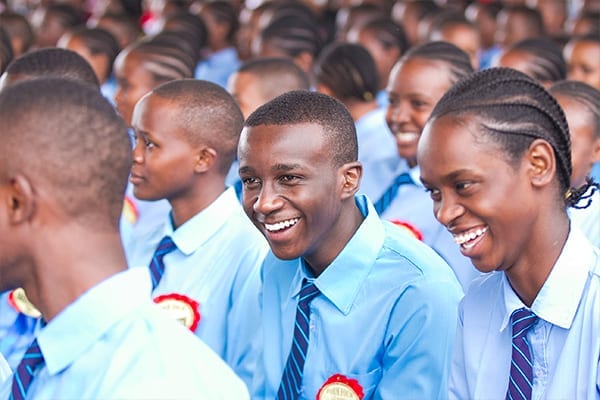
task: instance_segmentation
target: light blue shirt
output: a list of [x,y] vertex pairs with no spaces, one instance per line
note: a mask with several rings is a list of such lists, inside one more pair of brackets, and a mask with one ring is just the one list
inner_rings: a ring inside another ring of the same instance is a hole
[[19,312],[10,304],[8,299],[10,291],[0,294],[0,354],[2,354],[12,369],[16,369],[24,354],[29,346],[33,342],[37,330],[40,326],[40,322],[39,318],[34,318]]
[[[246,386],[213,351],[179,324],[168,317],[149,298],[151,285],[148,270],[136,269],[122,272],[109,278],[87,291],[49,322],[40,332],[37,339],[46,364],[35,375],[28,393],[28,400],[38,399],[248,399]],[[0,388],[0,399],[8,399],[12,382],[9,378]]]
[[459,245],[455,243],[452,235],[445,227],[436,220],[433,211],[433,202],[420,181],[420,170],[418,165],[409,171],[414,184],[401,185],[396,196],[387,209],[382,213],[381,217],[386,220],[406,222],[415,227],[422,235],[423,241],[441,255],[452,268],[457,278],[465,291],[473,279],[480,275],[468,257],[463,256],[459,249]]
[[0,355],[0,385],[2,385],[12,374],[11,368],[9,366],[7,362],[1,354]]
[[200,320],[195,333],[229,364],[244,381],[250,382],[256,360],[256,350],[252,343],[260,322],[258,299],[260,288],[260,266],[268,250],[268,243],[245,215],[238,201],[233,188],[229,188],[210,205],[174,231],[170,220],[139,243],[129,260],[129,265],[147,269],[158,243],[166,235],[171,236],[178,248],[164,257],[165,272],[159,284],[153,292],[153,297],[174,293],[184,295],[199,303]]
[[588,201],[592,200],[588,207],[579,209],[575,208],[568,208],[568,213],[573,224],[577,226],[596,247],[600,247],[600,189],[596,188],[589,188],[585,195],[591,195],[590,199],[584,199],[579,202],[578,205],[583,205]]
[[[572,228],[565,246],[551,272],[530,308],[540,319],[527,334],[533,357],[533,399],[600,399],[600,250],[592,246],[577,228]],[[494,272],[475,281],[461,303],[459,311],[459,324],[451,373],[450,385],[451,399],[504,399],[507,391],[511,359],[511,335],[510,316],[513,311],[524,306],[512,289],[503,272]]]
[[[456,327],[457,306],[462,292],[449,266],[429,248],[402,230],[379,219],[371,204],[365,196],[356,196],[357,205],[366,218],[342,251],[314,282],[321,292],[310,304],[310,338],[305,364],[301,398],[313,400],[324,383],[336,373],[358,382],[364,393],[364,399],[447,399],[447,375]],[[257,367],[253,391],[253,399],[274,399],[291,346],[298,296],[303,278],[313,279],[301,259],[283,261],[269,253],[263,267],[263,292],[262,296],[263,320],[262,339],[264,344],[262,358]]]
[[396,176],[396,171],[401,164],[401,160],[397,152],[396,142],[385,121],[385,110],[380,107],[364,115],[354,123],[357,131],[358,149],[358,160],[363,164],[363,173],[360,186],[360,192],[366,194],[372,201],[376,201],[390,185]]
[[233,47],[229,47],[211,54],[205,59],[199,62],[195,70],[194,78],[209,81],[219,85],[224,88],[227,88],[228,79],[231,74],[237,71],[241,64],[236,49]]

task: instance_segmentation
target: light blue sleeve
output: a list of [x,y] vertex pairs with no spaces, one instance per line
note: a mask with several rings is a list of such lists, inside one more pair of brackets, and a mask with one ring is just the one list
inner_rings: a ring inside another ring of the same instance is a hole
[[448,399],[447,384],[451,357],[457,325],[457,307],[462,294],[459,285],[440,280],[421,280],[407,287],[397,301],[392,313],[386,337],[386,346],[383,361],[383,375],[373,398],[384,399],[396,398],[400,392],[403,398],[426,399]]
[[0,387],[4,384],[6,380],[10,378],[12,374],[12,372],[8,364],[2,355],[0,355]]
[[463,320],[463,314],[462,305],[459,305],[459,310],[456,337],[450,370],[449,387],[449,396],[450,400],[455,400],[466,399],[469,397],[468,392],[464,354],[464,350],[463,331],[464,327]]

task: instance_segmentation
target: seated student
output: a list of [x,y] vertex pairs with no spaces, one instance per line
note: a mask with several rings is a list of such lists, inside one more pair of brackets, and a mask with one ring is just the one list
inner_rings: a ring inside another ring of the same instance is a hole
[[580,190],[570,190],[571,158],[569,133],[564,114],[556,100],[535,80],[513,69],[493,68],[470,76],[446,93],[433,110],[418,147],[418,156],[423,184],[430,192],[436,217],[456,238],[462,253],[471,258],[478,270],[488,273],[473,282],[460,305],[459,322],[449,386],[451,399],[521,398],[528,399],[596,399],[600,390],[600,301],[600,253],[568,219],[566,207],[577,202]]
[[244,384],[212,350],[157,308],[148,295],[152,286],[146,269],[128,269],[119,233],[119,218],[131,161],[131,148],[126,125],[99,91],[78,81],[53,78],[42,78],[19,83],[4,89],[0,94],[1,155],[0,192],[1,233],[0,238],[0,291],[23,287],[42,314],[46,323],[32,343],[11,379],[0,385],[0,399],[49,398],[55,399],[78,398],[181,398],[248,399]]
[[342,102],[347,108],[355,122],[358,144],[358,159],[362,166],[362,173],[360,191],[373,200],[378,199],[389,185],[394,181],[398,167],[405,162],[399,157],[395,147],[395,141],[386,123],[385,115],[387,110],[378,106],[376,96],[379,87],[375,63],[369,52],[362,45],[346,43],[332,43],[324,49],[317,59],[314,66],[314,74],[317,91],[334,97]]
[[33,30],[29,21],[26,16],[9,9],[4,9],[0,14],[0,25],[7,33],[10,39],[12,46],[14,58],[16,58],[28,52],[33,45],[35,38]]
[[132,247],[128,260],[130,265],[153,269],[160,263],[160,274],[153,277],[153,296],[156,302],[173,311],[176,318],[184,319],[183,323],[228,363],[241,378],[250,383],[255,361],[252,340],[259,323],[259,305],[243,299],[250,297],[257,300],[260,286],[259,267],[268,249],[267,243],[244,214],[233,188],[226,188],[225,179],[234,157],[243,122],[242,114],[232,97],[218,85],[205,81],[188,79],[172,81],[157,87],[139,101],[134,110],[132,122],[136,137],[130,181],[134,187],[134,195],[141,200],[166,199],[172,207],[169,217],[164,219],[158,228],[141,237]]
[[473,69],[478,70],[480,65],[479,56],[482,47],[477,26],[466,18],[463,12],[450,10],[440,12],[440,13],[432,17],[431,24],[428,34],[429,41],[445,41],[455,45],[469,55]]
[[389,399],[398,397],[430,399],[447,398],[446,380],[456,323],[456,307],[462,292],[450,268],[429,248],[401,229],[380,220],[367,197],[357,194],[361,176],[361,166],[357,159],[357,138],[352,117],[342,104],[329,96],[309,91],[293,91],[282,95],[257,109],[247,120],[237,149],[243,184],[243,205],[247,215],[267,239],[271,248],[262,268],[262,355],[256,369],[253,386],[253,399],[311,399],[340,398]]
[[414,230],[416,235],[440,254],[453,269],[464,290],[468,287],[472,279],[479,274],[468,258],[461,255],[450,233],[436,220],[431,212],[431,200],[418,179],[419,171],[416,155],[417,146],[422,130],[429,115],[436,103],[455,82],[473,72],[472,66],[467,54],[454,45],[444,42],[430,42],[411,49],[401,58],[392,71],[388,85],[389,104],[386,117],[387,123],[397,143],[397,151],[400,157],[406,160],[410,169],[407,171],[405,165],[400,165],[394,182],[385,189],[380,197],[374,200],[374,207],[382,218],[393,221]]
[[[0,90],[20,81],[33,79],[41,77],[63,77],[84,82],[99,90],[98,81],[91,66],[79,55],[73,51],[57,48],[45,48],[47,49],[34,50],[19,57],[12,62],[0,79]],[[18,289],[0,293],[0,350],[12,368],[16,368],[26,350],[41,326],[40,313],[29,301],[22,289]]]
[[579,37],[574,37],[564,46],[564,55],[568,68],[567,78],[571,80],[577,80],[586,83],[600,91],[600,65],[597,60],[600,59],[600,34],[589,34]]
[[497,30],[495,36],[495,41],[503,47],[501,48],[506,48],[522,40],[530,38],[543,37],[545,33],[543,21],[541,14],[537,9],[530,8],[522,4],[508,5],[501,10],[497,16]]
[[[573,168],[571,176],[571,187],[581,187],[589,179],[594,163],[600,162],[600,92],[589,85],[578,81],[562,81],[551,86],[549,90],[555,97],[565,113],[569,127],[571,137],[572,159]],[[591,186],[583,196],[582,200],[568,210],[571,221],[581,229],[595,246],[600,247],[600,225],[598,221],[600,214],[600,189]]]
[[481,46],[478,56],[478,61],[479,69],[485,69],[491,67],[495,62],[501,50],[501,46],[496,42],[495,37],[497,29],[497,15],[502,9],[502,3],[497,0],[485,2],[476,1],[470,4],[466,7],[465,14],[468,20],[475,24],[480,37],[479,41]]

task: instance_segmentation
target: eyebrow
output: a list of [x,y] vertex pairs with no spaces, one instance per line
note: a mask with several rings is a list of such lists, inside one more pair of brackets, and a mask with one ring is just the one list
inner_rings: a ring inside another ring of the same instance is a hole
[[301,168],[301,165],[299,164],[287,164],[277,163],[279,164],[275,164],[271,169],[273,171],[288,171]]

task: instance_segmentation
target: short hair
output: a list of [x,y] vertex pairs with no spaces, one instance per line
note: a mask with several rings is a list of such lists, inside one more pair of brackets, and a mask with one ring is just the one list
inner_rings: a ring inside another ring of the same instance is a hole
[[234,5],[230,1],[220,0],[213,0],[205,3],[203,7],[203,11],[209,12],[215,19],[217,21],[228,24],[229,28],[226,38],[228,42],[232,43],[234,40],[239,27],[237,12]]
[[178,32],[188,38],[189,42],[193,44],[196,62],[199,61],[202,49],[207,45],[208,31],[204,21],[201,17],[186,10],[177,10],[177,11],[170,13],[166,16],[162,31],[171,31]]
[[537,139],[545,140],[552,146],[557,165],[557,180],[566,206],[575,205],[588,186],[575,190],[570,190],[570,178],[572,170],[571,157],[571,142],[569,130],[564,112],[554,97],[534,79],[518,71],[508,68],[491,68],[471,75],[453,86],[439,101],[430,115],[430,121],[448,114],[458,117],[469,115],[477,117],[481,128],[477,131],[482,135],[486,135],[499,145],[513,165],[517,165],[533,141]]
[[409,49],[410,45],[404,29],[401,24],[396,22],[390,17],[378,17],[368,21],[361,27],[361,31],[367,30],[373,32],[375,38],[381,46],[387,49],[397,47],[401,56],[403,54]]
[[260,57],[248,61],[241,65],[237,72],[250,74],[260,79],[260,84],[258,88],[263,99],[272,99],[286,92],[294,90],[309,90],[310,86],[309,79],[305,72],[292,61],[288,58],[266,57]]
[[10,38],[4,29],[0,25],[0,74],[2,74],[6,68],[8,64],[12,61],[14,55],[12,45]]
[[401,58],[398,62],[403,63],[410,59],[421,59],[442,62],[447,64],[451,83],[455,83],[461,79],[474,72],[472,64],[468,54],[456,46],[450,43],[442,41],[434,41],[419,45],[408,50]]
[[550,38],[540,37],[524,39],[518,42],[509,47],[505,52],[514,51],[518,51],[526,53],[534,57],[529,63],[530,76],[542,82],[555,82],[565,79],[567,74],[567,65],[562,53],[562,49],[560,45]]
[[600,91],[586,83],[574,80],[565,80],[554,83],[548,90],[553,95],[561,95],[570,98],[579,104],[585,112],[589,114],[593,127],[594,136],[600,139]]
[[98,90],[80,81],[58,78],[40,78],[20,82],[5,88],[0,94],[0,135],[3,145],[2,163],[6,171],[21,171],[34,180],[52,189],[52,195],[65,213],[81,223],[90,224],[101,229],[118,229],[119,219],[131,164],[131,146],[125,123],[116,113],[113,107]]
[[331,154],[334,165],[340,166],[346,163],[356,161],[358,156],[358,149],[356,129],[352,117],[346,107],[339,101],[330,96],[310,91],[290,91],[261,106],[249,116],[244,126],[253,127],[263,125],[279,125],[316,124],[321,126],[331,148]]
[[[0,25],[6,32],[11,39],[17,37],[21,40],[23,54],[27,52],[33,46],[35,39],[35,35],[32,27],[29,21],[24,15],[15,12],[4,10],[0,15]],[[16,51],[18,49],[12,49]]]
[[23,80],[44,77],[57,77],[77,80],[85,82],[99,89],[99,81],[91,65],[81,56],[75,52],[70,50],[59,48],[45,48],[29,52],[13,60],[8,66],[5,73],[7,79],[6,83],[10,84],[18,80]]
[[375,100],[379,86],[376,64],[370,54],[362,45],[347,43],[332,43],[324,49],[315,63],[314,74],[317,82],[328,87],[334,96],[343,102],[353,99],[366,102]]
[[282,14],[284,15],[274,17],[268,25],[261,31],[260,36],[262,42],[267,42],[274,46],[289,57],[293,58],[305,52],[311,54],[314,58],[318,55],[323,45],[322,39],[314,21],[312,21],[307,18],[298,18],[297,16],[289,14]]
[[92,55],[104,55],[108,61],[108,69],[106,78],[108,78],[112,71],[112,66],[116,57],[121,49],[114,35],[105,29],[99,28],[90,28],[83,26],[73,29],[68,35],[72,38],[78,38],[83,42]]
[[235,157],[239,136],[243,127],[244,118],[237,104],[231,95],[219,85],[204,80],[188,79],[169,81],[152,90],[151,94],[175,103],[177,107],[173,117],[173,122],[180,127],[183,134],[183,139],[192,145],[207,144],[218,152],[220,161],[219,170],[224,176],[228,172]]

